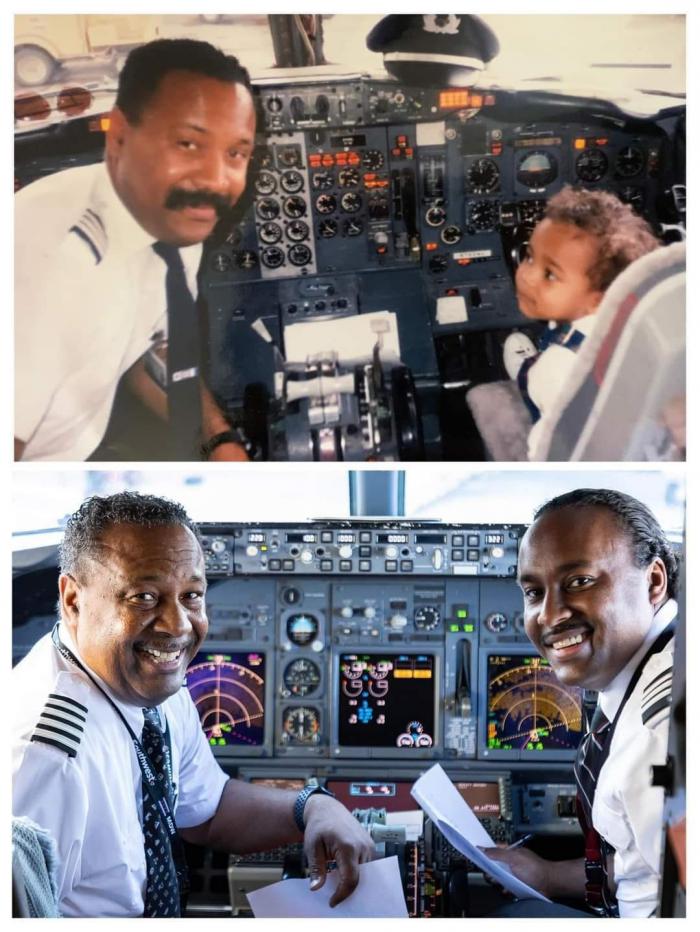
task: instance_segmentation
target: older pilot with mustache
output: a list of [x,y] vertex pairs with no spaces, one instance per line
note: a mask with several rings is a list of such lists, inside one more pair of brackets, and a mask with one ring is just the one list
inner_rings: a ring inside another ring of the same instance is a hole
[[345,808],[314,784],[298,792],[251,785],[228,777],[215,761],[184,681],[187,665],[205,640],[208,625],[205,609],[206,574],[197,530],[180,505],[163,499],[126,492],[87,500],[69,520],[61,550],[60,621],[12,671],[13,719],[13,815],[27,817],[53,835],[58,847],[57,882],[60,914],[77,917],[180,917],[188,883],[181,839],[219,850],[235,852],[260,851],[303,840],[309,864],[312,890],[323,885],[328,861],[336,861],[340,882],[330,902],[332,907],[350,894],[359,881],[358,864],[373,858],[372,840]]
[[120,457],[114,450],[97,451],[106,431],[118,383],[123,376],[143,403],[143,419],[151,418],[152,434],[162,422],[170,422],[149,459],[247,459],[241,438],[225,418],[199,374],[198,326],[194,301],[202,243],[243,192],[254,143],[255,117],[248,74],[236,59],[201,41],[158,40],[131,51],[120,75],[116,104],[109,117],[104,163],[71,168],[36,181],[16,195],[15,270],[16,394],[15,459],[51,460],[142,458],[138,449]]
[[[488,855],[508,865],[517,876],[552,899],[584,899],[594,914],[627,917],[652,916],[658,904],[664,789],[651,786],[650,766],[665,763],[667,754],[678,568],[676,558],[657,521],[644,505],[630,496],[610,490],[584,489],[562,495],[541,507],[524,538],[519,555],[518,578],[524,597],[526,633],[563,683],[598,691],[598,703],[589,734],[582,740],[576,764],[579,818],[584,832],[586,857],[560,862],[546,861],[528,849],[487,849]],[[549,907],[533,900],[499,910],[499,915],[570,915],[574,911],[559,906]]]

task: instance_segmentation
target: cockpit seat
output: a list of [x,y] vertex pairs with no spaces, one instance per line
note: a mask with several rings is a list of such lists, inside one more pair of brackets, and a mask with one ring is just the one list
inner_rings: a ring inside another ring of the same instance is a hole
[[630,265],[610,286],[596,315],[595,326],[578,353],[570,378],[534,429],[514,382],[498,382],[478,386],[467,393],[467,401],[489,457],[498,460],[572,461],[647,461],[684,459],[685,450],[685,243],[676,243],[647,254]]

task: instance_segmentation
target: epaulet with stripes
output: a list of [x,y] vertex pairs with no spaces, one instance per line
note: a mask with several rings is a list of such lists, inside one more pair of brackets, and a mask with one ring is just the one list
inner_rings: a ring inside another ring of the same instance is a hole
[[107,234],[101,218],[92,208],[86,208],[79,220],[70,228],[70,232],[75,234],[84,241],[91,251],[97,264],[101,263],[107,248]]
[[650,728],[658,723],[659,716],[671,706],[672,698],[672,678],[673,668],[671,664],[660,672],[645,686],[642,697],[641,706],[642,723]]
[[76,756],[84,732],[88,711],[86,707],[72,698],[58,693],[50,693],[30,739],[33,742],[39,742],[57,747],[71,757]]

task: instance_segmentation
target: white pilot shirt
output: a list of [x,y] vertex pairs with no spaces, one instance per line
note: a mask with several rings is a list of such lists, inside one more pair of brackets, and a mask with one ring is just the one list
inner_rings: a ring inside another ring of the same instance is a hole
[[[12,671],[12,690],[15,706],[12,747],[13,763],[13,815],[28,817],[51,832],[57,843],[59,910],[66,917],[142,917],[147,873],[141,822],[142,800],[141,773],[129,734],[109,702],[79,669],[60,655],[47,634]],[[161,719],[166,716],[171,738],[173,775],[177,795],[175,819],[181,829],[202,824],[215,814],[227,777],[213,757],[186,686],[160,706]],[[84,729],[72,757],[59,747],[30,740],[50,694],[78,702],[87,709]],[[142,709],[116,702],[139,739],[143,726]],[[62,641],[79,657],[64,625],[60,627]]]
[[[598,777],[592,813],[593,827],[615,848],[614,875],[621,918],[651,917],[658,905],[664,798],[664,788],[651,786],[651,766],[664,764],[667,758],[670,710],[668,705],[654,713],[654,703],[670,693],[674,639],[662,651],[650,658],[633,692],[623,709],[613,735],[610,753]],[[599,704],[610,721],[614,719],[634,671],[656,638],[677,615],[677,604],[671,599],[655,615],[651,629],[641,648],[607,688],[599,693]]]
[[[38,180],[18,192],[15,202],[15,436],[26,444],[24,458],[35,460],[85,460],[103,440],[120,376],[156,342],[167,334],[165,263],[151,248],[155,240],[135,220],[116,195],[104,163],[70,169]],[[180,250],[191,292],[196,295],[196,277],[202,246],[198,244]]]

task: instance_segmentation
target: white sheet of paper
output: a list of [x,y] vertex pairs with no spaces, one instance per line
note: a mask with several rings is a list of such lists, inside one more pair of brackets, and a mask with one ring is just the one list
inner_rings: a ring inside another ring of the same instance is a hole
[[541,893],[521,881],[504,865],[491,859],[476,847],[497,847],[490,836],[438,763],[416,781],[410,792],[424,811],[440,829],[451,844],[477,866],[486,872],[517,898],[534,898],[549,902]]
[[398,858],[394,857],[377,860],[359,865],[360,881],[354,892],[341,903],[331,909],[328,903],[338,884],[339,876],[337,869],[330,872],[323,887],[316,891],[310,891],[308,879],[288,879],[248,893],[248,900],[256,918],[407,918],[408,914],[398,864]]
[[371,360],[375,344],[379,339],[381,359],[388,362],[400,359],[399,339],[396,314],[389,311],[380,311],[331,320],[310,321],[286,326],[284,332],[285,356],[288,363],[304,363],[310,357],[335,353],[341,363],[355,364]]

